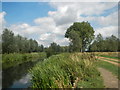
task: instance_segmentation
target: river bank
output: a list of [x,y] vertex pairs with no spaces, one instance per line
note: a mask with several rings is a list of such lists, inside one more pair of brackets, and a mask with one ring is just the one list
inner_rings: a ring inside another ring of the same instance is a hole
[[2,56],[2,69],[4,70],[9,68],[12,67],[16,66],[25,62],[34,61],[38,59],[42,59],[41,60],[45,58],[46,58],[46,53],[45,52],[42,52],[38,53],[23,53],[25,54],[18,53],[4,54]]

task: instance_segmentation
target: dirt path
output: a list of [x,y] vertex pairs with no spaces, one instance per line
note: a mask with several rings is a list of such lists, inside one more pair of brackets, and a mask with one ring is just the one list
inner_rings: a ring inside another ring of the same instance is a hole
[[103,68],[98,68],[99,72],[100,72],[102,77],[103,77],[105,88],[118,88],[118,81],[117,77],[115,77],[112,73],[107,70]]
[[120,67],[120,63],[115,62],[107,60],[101,59],[99,60],[105,61],[111,63]]
[[[109,61],[112,59],[107,59],[106,61],[106,58],[102,57],[96,57],[99,59],[103,61],[105,61],[111,63],[120,67],[120,63],[115,62],[113,61]],[[117,60],[117,59],[116,58],[116,60]]]
[[99,57],[101,56],[97,57],[100,58],[110,60],[116,61],[120,61],[120,59],[115,59],[104,57]]

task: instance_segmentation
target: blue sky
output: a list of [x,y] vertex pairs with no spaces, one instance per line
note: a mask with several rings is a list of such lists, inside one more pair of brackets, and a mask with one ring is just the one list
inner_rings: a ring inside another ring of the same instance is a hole
[[113,35],[118,36],[118,32],[117,28],[118,22],[118,3],[108,2],[95,2],[89,3],[91,2],[81,3],[76,2],[78,3],[71,2],[73,3],[61,2],[63,3],[57,2],[3,2],[2,5],[2,11],[0,14],[2,17],[0,18],[4,19],[1,21],[5,24],[5,28],[6,27],[13,31],[16,35],[19,34],[28,38],[32,38],[37,40],[39,43],[40,44],[44,44],[42,45],[48,46],[51,42],[55,42],[61,45],[67,45],[69,44],[69,40],[64,37],[64,35],[68,27],[74,23],[72,22],[78,22],[87,21],[91,24],[95,31],[95,35],[99,34],[100,33],[104,36],[102,37],[107,37],[113,34]]
[[50,10],[52,10],[52,11],[56,9],[53,9],[50,5],[49,6],[47,2],[43,3],[45,2],[40,3],[34,2],[25,2],[27,3],[23,2],[3,2],[2,9],[4,11],[7,13],[5,17],[5,21],[6,20],[8,24],[21,23],[25,22],[31,24],[32,24],[32,21],[36,18],[48,16],[47,12]]

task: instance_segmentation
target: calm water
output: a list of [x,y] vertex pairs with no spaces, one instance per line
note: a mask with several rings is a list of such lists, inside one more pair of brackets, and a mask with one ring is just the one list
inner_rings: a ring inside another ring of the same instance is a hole
[[30,81],[31,77],[29,73],[28,74],[28,70],[34,66],[38,61],[33,62],[31,61],[29,62],[27,62],[14,67],[8,69],[3,71],[2,74],[2,87],[5,88],[27,88],[31,85]]

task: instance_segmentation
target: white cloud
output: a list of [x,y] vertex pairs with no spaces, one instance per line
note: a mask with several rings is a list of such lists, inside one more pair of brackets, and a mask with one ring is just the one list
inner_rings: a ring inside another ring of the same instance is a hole
[[99,33],[103,35],[103,37],[107,37],[113,35],[117,36],[118,38],[118,26],[110,26],[106,27],[98,28],[95,33],[95,35],[99,34]]
[[[94,23],[98,24],[99,28],[96,28],[96,30],[95,34],[96,36],[99,32],[100,33],[105,37],[111,35],[111,34],[116,35],[117,35],[117,14],[118,16],[117,12],[115,12],[107,16],[102,16],[99,14],[104,14],[105,11],[114,7],[118,3],[96,3],[92,2],[88,3],[78,2],[80,3],[66,2],[60,3],[50,2],[50,5],[56,9],[56,11],[49,11],[47,17],[43,17],[37,18],[34,20],[35,25],[30,25],[26,23],[20,24],[15,24],[10,26],[9,28],[15,32],[15,34],[19,34],[24,36],[26,37],[33,38],[33,37],[40,43],[38,44],[43,44],[46,46],[50,45],[50,43],[55,42],[61,45],[68,45],[69,41],[68,39],[64,38],[64,35],[68,27],[74,22],[79,21],[79,22],[83,21],[96,22]],[[86,15],[88,17],[83,17],[82,15]],[[100,15],[101,16],[96,16],[96,15]]]
[[6,12],[0,12],[0,34],[2,31],[2,26],[3,28],[6,22],[4,18],[4,17],[6,14]]
[[118,25],[118,12],[117,11],[107,16],[93,16],[81,17],[81,16],[77,19],[80,20],[85,21],[94,22],[100,26],[109,26],[113,25],[111,26]]
[[44,40],[48,39],[51,35],[50,33],[44,33],[46,34],[42,34],[40,37],[40,40]]
[[[113,8],[113,7],[119,3],[115,2],[109,2],[105,3],[95,2],[86,2],[88,3],[84,2],[60,2],[62,3],[58,2],[50,2],[50,5],[55,8],[57,8],[57,11],[60,12],[64,13],[68,11],[67,10],[71,9],[69,10],[73,11],[77,11],[75,12],[71,12],[72,14],[77,13],[87,15],[97,15],[102,14],[105,10]],[[54,11],[53,13],[55,13]]]
[[49,25],[53,24],[51,25],[55,24],[53,18],[48,17],[44,17],[42,18],[38,18],[34,20],[35,23],[41,25],[41,24],[44,25],[42,24]]

